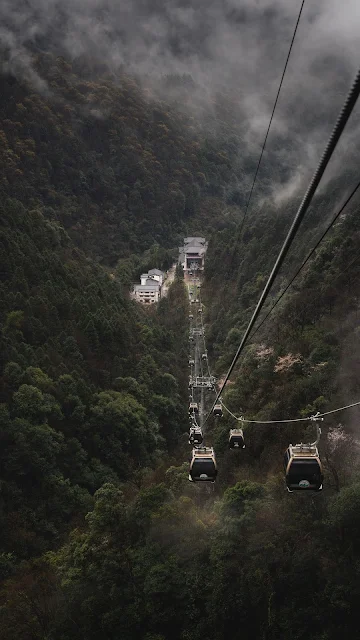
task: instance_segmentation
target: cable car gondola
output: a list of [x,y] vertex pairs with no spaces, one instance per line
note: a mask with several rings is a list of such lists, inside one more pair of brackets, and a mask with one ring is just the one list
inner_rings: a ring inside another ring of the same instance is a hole
[[193,402],[192,401],[189,405],[189,415],[193,414],[198,415],[199,413],[199,408],[197,403]]
[[193,426],[190,428],[189,437],[189,444],[197,446],[197,445],[201,445],[203,441],[203,436],[201,428],[198,426]]
[[245,447],[243,431],[243,430],[239,428],[237,429],[230,429],[229,436],[229,448],[240,448],[244,449]]
[[213,411],[213,415],[216,417],[221,417],[223,416],[222,405],[220,404],[215,404],[214,407]]
[[323,475],[321,462],[316,442],[311,444],[300,444],[294,445],[290,444],[284,455],[284,466],[287,488],[289,492],[300,490],[322,491]]
[[189,320],[192,320],[193,318],[193,314],[189,314]]
[[217,465],[213,448],[201,447],[203,448],[194,448],[192,452],[192,457],[189,472],[189,480],[193,482],[215,482],[217,474]]
[[189,359],[188,363],[191,368],[192,365],[193,367],[195,363],[193,359]]
[[207,353],[203,353],[201,357],[203,361],[206,361],[207,359]]

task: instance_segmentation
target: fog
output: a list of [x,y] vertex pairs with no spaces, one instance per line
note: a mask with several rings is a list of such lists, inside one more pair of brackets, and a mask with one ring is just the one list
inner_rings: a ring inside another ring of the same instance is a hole
[[[218,108],[220,98],[232,106],[227,118],[239,138],[239,168],[244,154],[256,157],[261,147],[300,6],[301,0],[130,0],[0,0],[0,41],[5,60],[4,68],[30,81],[40,91],[47,91],[45,79],[39,76],[32,63],[32,54],[35,49],[48,50],[74,61],[80,56],[101,62],[115,77],[123,70],[136,74],[142,83],[170,99],[172,90],[164,80],[171,74],[191,76],[194,84],[192,90],[186,85],[176,87],[177,102],[204,122],[204,109],[218,124],[223,117]],[[275,204],[283,203],[301,189],[308,175],[317,163],[357,69],[360,50],[360,3],[356,0],[306,0],[267,147],[273,157],[264,156],[263,167],[275,157],[281,173],[275,178],[276,189],[272,188]],[[346,150],[353,139],[354,127],[359,126],[356,113],[347,133],[347,143],[341,146]],[[329,180],[342,164],[341,150],[329,170]]]

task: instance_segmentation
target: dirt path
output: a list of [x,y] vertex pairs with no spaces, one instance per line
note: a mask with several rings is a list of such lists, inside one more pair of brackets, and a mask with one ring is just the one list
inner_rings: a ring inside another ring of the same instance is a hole
[[177,263],[174,263],[168,271],[163,284],[161,294],[162,297],[166,297],[170,286],[174,280]]

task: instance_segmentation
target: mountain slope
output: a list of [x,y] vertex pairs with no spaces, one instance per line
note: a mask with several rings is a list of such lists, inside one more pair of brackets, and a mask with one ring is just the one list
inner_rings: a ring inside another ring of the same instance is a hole
[[[175,282],[167,299],[152,313],[146,313],[130,300],[120,284],[74,246],[70,238],[58,222],[46,220],[40,210],[26,211],[21,203],[13,199],[3,202],[1,209],[2,228],[0,236],[0,287],[2,304],[0,316],[1,371],[0,394],[2,417],[0,432],[2,477],[1,538],[4,552],[11,553],[14,566],[23,558],[28,558],[58,544],[64,532],[89,509],[92,494],[107,480],[118,482],[130,479],[139,467],[154,467],[166,452],[171,451],[187,424],[185,405],[187,394],[187,342],[186,299],[182,281]],[[174,305],[177,309],[176,330],[171,320]]]
[[75,69],[63,59],[43,54],[38,56],[37,65],[50,90],[42,94],[11,76],[2,76],[2,89],[0,101],[1,141],[0,165],[2,172],[0,191],[4,196],[16,197],[26,206],[40,208],[46,218],[58,221],[69,233],[78,246],[108,264],[115,264],[117,260],[145,250],[157,242],[166,248],[176,246],[187,220],[196,214],[202,190],[210,183],[213,193],[230,172],[228,158],[206,142],[194,120],[164,102],[160,102],[144,92],[131,77],[123,73],[115,77],[86,74],[87,68]]

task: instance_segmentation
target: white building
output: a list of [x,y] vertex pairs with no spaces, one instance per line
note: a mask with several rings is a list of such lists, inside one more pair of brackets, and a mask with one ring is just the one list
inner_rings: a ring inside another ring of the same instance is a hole
[[162,288],[164,273],[157,269],[153,269],[146,273],[140,275],[140,284],[134,285],[132,297],[139,302],[146,304],[153,304],[159,301],[161,294],[161,288]]
[[148,274],[146,272],[145,274],[141,274],[140,279],[140,283],[143,287],[146,283],[146,282],[149,278]]
[[162,286],[164,278],[164,275],[162,271],[158,269],[152,269],[148,271],[148,276],[152,278],[160,283],[160,286]]
[[179,248],[179,262],[182,266],[185,273],[193,269],[202,271],[204,268],[205,255],[207,250],[208,244],[205,238],[199,237],[188,237],[184,239],[184,246]]

